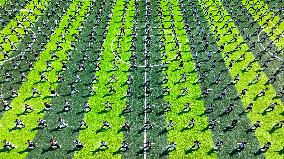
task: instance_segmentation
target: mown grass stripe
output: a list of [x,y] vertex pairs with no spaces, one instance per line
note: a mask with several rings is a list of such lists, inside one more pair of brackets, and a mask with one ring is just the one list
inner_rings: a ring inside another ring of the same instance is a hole
[[[283,19],[276,15],[275,15],[273,19],[273,15],[276,13],[272,10],[269,10],[269,8],[267,4],[266,4],[261,0],[242,0],[242,2],[254,18],[258,23],[270,37],[273,41],[274,43],[279,49],[283,49],[284,49],[283,45],[284,41],[284,24]],[[284,51],[282,50],[281,55],[282,53],[282,57],[284,56],[284,54],[283,56]]]
[[[36,63],[33,70],[27,75],[28,81],[24,83],[19,90],[19,95],[11,103],[13,109],[9,111],[4,113],[2,118],[0,121],[0,131],[1,141],[6,139],[18,146],[17,148],[9,152],[4,152],[0,154],[0,156],[7,158],[12,157],[23,158],[27,154],[25,150],[26,146],[25,141],[33,139],[36,134],[37,120],[43,117],[42,109],[44,108],[43,103],[51,100],[46,98],[50,95],[49,88],[56,89],[57,85],[57,74],[61,69],[61,61],[66,60],[66,55],[67,51],[71,50],[71,43],[76,40],[73,34],[78,34],[78,29],[81,25],[82,21],[84,20],[85,14],[90,4],[89,0],[87,3],[82,2],[80,6],[80,2],[76,0],[71,4],[66,17],[65,15],[59,27],[52,36],[50,42],[46,46],[47,49],[40,54],[40,58]],[[46,67],[46,62],[51,60],[51,51],[55,51],[59,59],[54,60],[51,64],[54,69],[45,73],[49,81],[39,82],[40,77],[39,73],[45,71]],[[26,126],[26,127],[20,130],[14,130],[13,128],[15,124],[14,122],[17,118],[21,119]],[[37,111],[35,111],[24,116],[22,112],[23,112],[23,104],[25,103],[30,105]],[[36,98],[31,97],[33,87],[38,89],[42,96]],[[80,7],[80,11],[70,20],[69,16],[74,14],[73,12]],[[71,22],[71,24],[66,32],[64,31],[63,27],[67,26],[69,19]],[[57,51],[57,42],[61,45],[63,49]],[[65,39],[69,39],[65,41],[61,36],[62,33],[65,33]]]
[[[31,26],[35,24],[32,24],[37,21],[41,15],[42,12],[47,8],[51,1],[52,0],[37,1],[39,0],[32,0],[25,8],[25,10],[23,10],[10,22],[7,25],[0,33],[0,46],[1,52],[0,57],[1,65],[4,59],[6,59],[3,54],[3,52],[5,52],[9,55],[12,51],[17,49],[18,42],[19,43],[22,39],[22,37],[20,38],[19,39],[18,34],[22,36],[25,34],[24,29],[25,26],[29,32],[30,30],[31,32]],[[18,21],[22,23],[22,25],[18,24]]]
[[[195,60],[196,62],[200,62],[201,68],[198,72],[200,77],[203,75],[204,81],[200,83],[203,93],[206,89],[210,89],[209,95],[203,98],[204,103],[208,106],[212,104],[214,108],[213,112],[209,114],[204,113],[200,115],[207,115],[210,121],[214,119],[218,121],[217,126],[211,131],[213,135],[214,143],[216,143],[219,141],[223,141],[224,143],[223,147],[219,150],[214,153],[218,154],[219,158],[230,158],[230,151],[236,147],[236,141],[241,141],[246,140],[250,143],[248,146],[240,156],[241,157],[245,157],[243,156],[254,158],[253,154],[259,147],[258,141],[255,135],[245,133],[245,132],[250,124],[250,122],[247,116],[239,116],[239,113],[243,112],[244,108],[240,100],[234,100],[238,93],[234,85],[230,85],[232,78],[230,74],[227,69],[221,53],[218,51],[219,47],[210,29],[205,16],[197,1],[192,2],[194,3],[184,2],[182,8],[186,8],[184,17],[191,28],[195,28],[188,32],[189,39],[194,39],[194,44],[191,40],[189,41],[190,45],[195,45],[195,49],[191,51],[197,53],[197,57]],[[223,132],[230,122],[236,119],[240,121],[237,127],[231,131]],[[226,107],[228,107],[230,103],[234,104],[234,110],[229,114],[225,115],[221,115]],[[225,87],[229,90],[231,90],[227,93],[226,97],[221,100],[216,100],[216,96],[217,98]],[[191,17],[198,17],[194,15],[194,9],[198,15],[201,24],[200,27],[197,27],[197,18],[188,18]],[[207,40],[203,40],[203,34],[199,33],[201,27],[206,35]],[[214,83],[214,82],[220,73],[221,80],[218,84]],[[216,67],[210,70],[212,63],[215,59],[216,61]],[[208,51],[212,51],[212,58],[208,61]],[[205,41],[208,41],[209,46],[207,50],[205,48]],[[206,153],[209,155],[215,151],[210,151]]]
[[158,12],[158,1],[152,0],[149,5],[151,15],[150,16],[150,34],[152,35],[151,40],[149,51],[151,56],[148,62],[154,67],[149,71],[148,75],[151,80],[150,87],[152,90],[151,95],[147,101],[152,105],[153,112],[148,114],[148,118],[154,125],[152,130],[147,132],[147,137],[148,141],[154,142],[151,151],[147,157],[148,158],[167,158],[166,156],[162,157],[160,155],[161,153],[167,145],[167,134],[165,133],[163,134],[157,133],[161,130],[166,126],[166,118],[165,114],[159,114],[164,107],[162,104],[164,103],[164,98],[161,98],[160,99],[163,87],[162,83],[162,78],[161,65],[160,67],[161,62],[160,58],[161,58],[160,38],[159,21],[160,23]]
[[[258,62],[262,67],[265,63],[268,67],[263,71],[265,72],[267,77],[270,78],[275,74],[273,73],[277,73],[282,64],[284,64],[284,55],[279,55],[274,59],[272,58],[273,54],[278,54],[279,50],[276,45],[274,45],[272,40],[269,37],[261,43],[257,42],[260,40],[265,36],[268,35],[264,32],[261,33],[261,30],[259,30],[260,26],[256,23],[251,23],[254,22],[253,17],[249,17],[249,21],[245,20],[243,20],[239,23],[235,23],[236,27],[240,30],[240,32],[243,37],[250,36],[251,36],[250,40],[246,40],[246,42],[249,46],[253,46],[254,42],[255,44],[255,48],[250,50],[256,58],[260,52],[261,54],[262,52],[262,56],[263,57],[258,60]],[[235,1],[224,1],[223,3],[225,8],[230,11],[232,19],[236,21],[239,19],[246,19],[249,12],[242,4],[241,1],[233,0]],[[283,87],[284,79],[280,77],[284,77],[284,73],[282,70],[276,77],[276,81],[270,84],[272,84],[277,93],[279,93]],[[265,49],[268,51],[263,51],[269,44],[272,48]],[[284,102],[284,98],[282,97],[281,99],[283,103]],[[241,12],[239,11],[242,10]],[[269,61],[268,63],[266,62]]]
[[[249,62],[253,61],[253,54],[249,51],[246,43],[242,44],[243,38],[239,34],[239,30],[234,26],[230,17],[227,12],[222,5],[220,1],[214,0],[216,1],[208,0],[210,1],[200,2],[200,6],[202,6],[204,13],[208,8],[208,13],[206,16],[211,25],[210,27],[214,35],[217,39],[218,33],[222,35],[218,43],[219,47],[224,43],[228,44],[224,46],[224,50],[222,52],[223,57],[225,57],[226,51],[230,53],[229,57],[225,59],[227,67],[232,59],[235,61],[231,70],[230,71],[231,76],[235,78],[238,73],[240,76],[240,81],[235,85],[240,95],[242,90],[246,88],[248,91],[245,96],[241,99],[245,107],[249,105],[249,104],[254,102],[253,111],[248,114],[250,120],[252,124],[257,121],[261,121],[261,127],[257,129],[255,133],[261,145],[269,141],[272,143],[271,148],[264,154],[268,158],[274,158],[281,157],[280,153],[274,152],[280,149],[283,145],[283,140],[278,138],[283,134],[283,129],[276,130],[274,133],[270,132],[274,124],[284,117],[280,114],[283,110],[280,109],[282,105],[281,101],[277,99],[272,99],[276,94],[273,88],[270,84],[265,86],[267,79],[263,71],[259,71],[260,67],[258,63],[253,63],[251,69],[246,72],[241,69],[248,65]],[[279,108],[277,108],[272,112],[265,114],[263,112],[272,102],[276,102],[280,104]],[[230,27],[232,29],[232,33],[236,35],[237,40],[236,42],[226,43],[232,39],[231,34],[227,35],[224,35]],[[249,82],[259,73],[261,76],[258,83],[254,84],[248,86]],[[256,95],[266,88],[269,89],[264,96],[257,98]],[[245,54],[246,57],[245,60],[238,60],[241,54]],[[222,28],[226,20],[231,21],[227,27]],[[222,15],[216,14],[218,10],[222,10],[224,16],[222,19]],[[239,43],[241,47],[237,50],[236,48]],[[210,19],[214,19],[215,23],[211,23]],[[255,150],[256,152],[259,150]],[[205,6],[203,5],[208,4]]]
[[[43,26],[43,22],[48,20],[49,19],[45,16],[41,16],[40,20],[36,23],[35,22],[35,27],[32,28],[33,32],[37,34],[37,40],[33,41],[30,35],[26,35],[23,40],[19,45],[17,50],[13,52],[13,57],[17,57],[14,60],[19,62],[21,68],[17,69],[13,69],[13,63],[10,61],[3,63],[2,68],[0,71],[0,87],[2,91],[3,99],[4,99],[10,103],[13,98],[11,98],[11,90],[9,89],[13,88],[16,92],[19,89],[22,83],[20,81],[21,77],[21,73],[27,74],[30,70],[29,70],[27,61],[26,60],[28,59],[33,65],[36,61],[36,58],[33,52],[37,52],[37,53],[43,50],[45,45],[53,32],[49,30],[51,27],[56,28],[58,27],[58,23],[57,25],[53,23],[53,20],[58,20],[59,22],[64,15],[62,14],[67,7],[67,5],[65,5],[71,1],[64,1],[60,4],[57,5],[56,0],[53,0],[51,4],[45,12],[47,14],[51,12],[54,7],[62,7],[62,10],[59,10],[49,18],[50,22],[46,23],[46,27]],[[9,81],[5,82],[5,72],[9,72],[13,78],[14,80]],[[23,59],[22,60],[20,54],[22,54],[27,57],[27,59]],[[0,110],[0,119],[1,119],[3,111],[4,110]],[[42,34],[37,33],[39,32],[38,27],[42,28],[41,29]],[[30,49],[28,49],[28,43],[32,44]],[[42,47],[43,49],[40,48]]]
[[[167,133],[167,137],[168,143],[173,142],[177,143],[176,151],[170,152],[170,158],[196,158],[202,156],[212,148],[213,144],[212,136],[210,130],[205,130],[207,125],[207,116],[198,116],[204,112],[204,105],[203,100],[199,99],[201,92],[199,84],[193,84],[198,79],[197,74],[194,70],[194,62],[190,60],[192,57],[187,43],[187,39],[185,31],[183,28],[183,24],[181,15],[180,10],[177,5],[172,5],[173,15],[173,19],[171,18],[171,14],[169,8],[170,7],[168,1],[162,0],[160,5],[162,9],[161,11],[163,15],[163,23],[165,28],[161,28],[161,32],[165,35],[165,50],[168,55],[168,59],[170,59],[168,66],[168,70],[162,72],[168,75],[169,82],[163,86],[165,87],[168,86],[171,92],[170,95],[164,96],[164,100],[171,102],[172,111],[166,112],[166,118],[167,122],[172,119],[174,123],[174,129],[168,130]],[[178,51],[179,48],[184,62],[184,68],[180,70],[176,69],[179,65],[179,61],[175,60],[175,57]],[[189,148],[194,144],[192,143],[197,140],[202,142],[201,148],[197,151],[190,152]],[[190,130],[186,130],[184,129],[192,118],[194,118],[196,122],[195,123],[196,126]],[[192,110],[187,113],[181,113],[183,108],[186,103],[191,103]],[[185,82],[178,83],[182,73],[187,73],[187,81]],[[178,42],[180,42],[180,47],[175,49],[176,43],[174,39],[174,30],[175,30]],[[189,89],[189,93],[184,96],[181,96],[182,91],[181,89],[186,87]],[[212,156],[206,156],[206,158],[216,158],[216,154],[212,154]],[[174,21],[175,28],[171,29],[172,21]],[[176,3],[172,1],[171,3]]]
[[[6,24],[14,18],[19,12],[22,8],[24,8],[28,1],[26,0],[12,0],[10,1],[2,4],[0,0],[0,29],[1,29],[6,26]],[[6,9],[6,13],[5,11]]]
[[[39,130],[33,140],[39,147],[28,154],[28,158],[47,158],[51,157],[62,158],[72,158],[75,151],[73,151],[73,144],[74,140],[78,138],[79,132],[79,125],[80,120],[84,117],[82,106],[87,100],[88,96],[87,95],[90,90],[90,82],[94,73],[92,71],[93,68],[92,61],[95,60],[95,49],[100,46],[99,42],[102,38],[102,33],[105,28],[105,24],[107,13],[109,14],[110,6],[109,2],[104,5],[101,4],[101,2],[96,2],[96,4],[91,6],[91,8],[87,14],[84,14],[88,17],[84,23],[84,27],[78,41],[75,46],[78,49],[71,52],[71,58],[67,65],[68,68],[62,75],[65,80],[59,83],[57,87],[57,92],[61,95],[58,97],[53,97],[51,104],[54,106],[52,111],[47,112],[44,117],[44,120],[46,120],[49,127],[43,130]],[[49,146],[48,141],[53,137],[55,137],[62,147],[62,148],[55,151],[49,151]],[[94,26],[96,26],[95,30],[96,30],[99,36],[94,38],[96,38],[96,43],[94,49],[88,48],[90,40],[90,35],[92,30]],[[62,130],[56,130],[56,126],[58,125],[58,117],[62,117],[68,125],[68,127]],[[78,63],[80,63],[82,58],[85,54],[91,58],[87,61],[82,62],[87,70],[77,71],[78,67]],[[70,103],[73,109],[68,112],[62,112],[65,99]],[[70,95],[70,89],[68,89],[71,83],[75,83],[76,87],[79,92],[74,95]],[[96,19],[98,15],[102,15],[101,21],[96,22],[92,19]],[[82,80],[76,83],[76,75],[80,76]],[[104,6],[106,11],[103,14],[98,12],[99,9],[103,10]]]
[[283,14],[284,12],[279,11],[281,6],[282,8],[284,4],[284,2],[282,1],[267,0],[263,0],[264,3],[268,5],[268,8],[273,10],[279,17],[283,19],[284,18],[284,14]]
[[[144,118],[143,108],[144,106],[144,97],[143,99],[144,93],[144,87],[143,88],[144,78],[140,75],[145,72],[143,72],[143,68],[139,67],[133,71],[129,70],[129,75],[133,76],[133,84],[128,86],[133,92],[133,96],[126,98],[126,101],[131,107],[132,112],[124,115],[125,121],[127,123],[131,126],[130,130],[124,132],[124,140],[128,142],[130,148],[128,152],[123,153],[123,158],[135,158],[143,156],[143,152],[140,151],[144,141],[144,130],[143,132]],[[137,40],[134,41],[133,37],[133,46],[137,47],[133,52],[139,57],[136,61],[137,65],[142,66],[144,65],[143,56],[144,58],[144,46],[143,41],[145,34],[144,30],[145,28],[146,15],[145,17],[146,12],[145,8],[146,4],[145,1],[136,1],[137,8],[135,8],[136,12],[135,12],[137,17],[136,22],[134,25],[133,35],[135,34]]]
[[[90,128],[80,131],[79,140],[85,143],[86,147],[82,150],[75,154],[75,158],[85,158],[91,155],[96,156],[96,158],[121,158],[122,156],[119,150],[120,145],[123,140],[123,134],[120,130],[125,120],[120,114],[126,104],[125,94],[126,96],[127,86],[123,85],[127,79],[129,64],[122,62],[129,59],[130,55],[130,43],[132,36],[132,29],[133,24],[132,20],[134,15],[133,0],[127,2],[118,0],[115,5],[113,11],[108,34],[104,43],[104,48],[102,52],[102,60],[100,61],[101,69],[96,74],[99,78],[99,82],[92,86],[97,90],[97,94],[91,97],[88,102],[92,108],[92,111],[86,114],[84,120],[88,123]],[[114,60],[118,64],[119,70],[112,70],[114,57],[113,53],[117,52],[121,55],[121,60]],[[102,140],[108,142],[109,149],[102,151],[98,148]],[[122,39],[120,40],[121,48],[117,47],[118,43],[117,36],[120,32],[123,26],[126,35],[121,35]],[[114,108],[108,112],[103,111],[108,100]],[[102,123],[104,121],[108,121],[111,126],[108,130],[101,129]],[[110,78],[113,74],[117,77],[117,82],[113,83],[109,83]],[[113,95],[108,92],[111,85],[117,91]],[[124,25],[122,23],[122,18],[125,17]],[[93,119],[95,116],[96,120]]]

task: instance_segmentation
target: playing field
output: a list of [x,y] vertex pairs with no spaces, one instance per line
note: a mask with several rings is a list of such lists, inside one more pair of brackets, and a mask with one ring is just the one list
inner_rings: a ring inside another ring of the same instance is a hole
[[156,159],[163,158],[182,159],[186,158],[193,159],[252,159],[257,158],[284,159],[284,1],[280,0],[66,0],[0,0],[0,155],[0,159],[43,158],[114,159],[118,158],[137,159]]

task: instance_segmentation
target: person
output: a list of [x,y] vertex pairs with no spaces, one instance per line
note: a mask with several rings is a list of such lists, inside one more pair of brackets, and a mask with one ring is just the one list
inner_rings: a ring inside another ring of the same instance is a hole
[[3,140],[4,146],[3,144],[3,149],[7,150],[16,148],[16,146],[12,144],[13,143],[6,141],[8,140]]
[[238,143],[237,142],[238,146],[236,149],[237,151],[241,151],[244,150],[244,149],[248,143],[246,141],[242,141],[244,142]]
[[16,123],[15,128],[24,128],[25,126],[23,122],[19,119],[16,119],[15,121]]
[[167,128],[173,128],[174,124],[173,120],[169,120],[168,125],[167,123]]
[[103,124],[101,128],[102,129],[108,128],[107,129],[111,127],[109,123],[107,121],[103,121]]
[[32,92],[32,97],[35,97],[35,95],[41,95],[36,88],[32,88],[33,94]]
[[253,105],[253,103],[251,103],[246,107],[247,108],[243,111],[247,113],[252,111]]
[[201,144],[201,142],[197,140],[195,142],[194,140],[194,145],[190,148],[192,149],[197,148],[195,149],[199,149]]
[[108,111],[113,109],[112,105],[111,107],[112,102],[111,104],[108,100],[106,103],[105,109],[103,110]]
[[60,146],[57,141],[53,138],[51,138],[50,141],[50,148],[55,149],[61,148],[61,144]]
[[213,119],[209,121],[208,128],[210,129],[214,129],[217,124],[217,123],[216,119]]
[[27,140],[28,148],[28,149],[32,150],[38,147],[33,141],[29,140]]
[[57,128],[60,129],[68,127],[68,124],[66,124],[63,118],[59,118],[58,121],[59,123]]
[[8,111],[8,110],[12,109],[12,108],[8,102],[9,101],[3,100],[3,109],[4,111]]
[[192,103],[187,103],[184,105],[184,109],[183,107],[182,112],[186,112],[191,110],[191,106],[190,108],[191,104]]
[[163,95],[169,95],[170,94],[170,90],[168,86],[166,86],[163,90]]
[[238,125],[236,124],[240,122],[239,121],[235,119],[236,120],[232,120],[228,126],[229,129],[232,129],[236,127]]
[[79,125],[80,129],[84,128],[88,128],[89,127],[85,121],[83,120],[80,121],[80,127]]
[[45,108],[43,109],[46,111],[52,110],[52,105],[46,102],[44,104]]
[[101,140],[99,149],[108,149],[109,148],[107,144],[107,142],[103,141],[102,142]]
[[128,123],[124,123],[123,127],[122,125],[122,130],[126,131],[130,130],[130,124]]
[[128,145],[126,141],[124,141],[121,143],[121,147],[118,149],[124,152],[128,150],[129,150],[129,149]]
[[217,142],[213,148],[214,151],[219,150],[223,145],[224,144],[222,140],[221,140]]
[[74,143],[74,149],[77,150],[82,149],[84,147],[83,143],[77,140],[75,140]]
[[147,113],[149,113],[153,111],[153,109],[151,107],[150,103],[147,103],[145,109],[144,107],[144,112]]
[[172,141],[166,149],[167,152],[171,151],[176,150],[176,143],[173,142]]
[[92,110],[88,103],[89,102],[85,102],[83,105],[83,110],[86,112],[88,112]]
[[147,152],[149,152],[151,150],[152,144],[150,141],[148,141],[145,143],[144,144],[143,150]]
[[249,129],[250,130],[255,130],[261,126],[260,121],[256,121]]
[[25,107],[24,112],[34,111],[34,110],[30,105],[26,104],[25,103]]
[[150,121],[148,119],[144,124],[144,129],[148,130],[152,129],[152,125]]
[[213,105],[214,104],[210,103],[205,111],[205,113],[207,113],[208,114],[213,112],[214,108],[213,109]]
[[281,121],[278,121],[276,125],[273,127],[278,128],[282,128],[284,124],[284,120],[279,120]]
[[271,142],[269,142],[265,143],[265,144],[260,150],[261,152],[265,152],[270,149],[271,145]]
[[270,104],[265,110],[267,112],[269,111],[273,111],[275,108],[276,105],[277,107],[278,103],[276,102],[274,102]]
[[189,123],[186,127],[187,128],[193,127],[192,128],[195,126],[195,120],[196,119],[192,118]]
[[37,120],[38,124],[38,127],[42,129],[43,128],[47,127],[49,125],[46,124],[46,120],[39,118],[38,122]]
[[[171,110],[171,105],[169,101],[166,102],[166,107],[164,109],[165,113],[167,111],[171,111],[172,109]],[[163,105],[164,105],[164,104],[163,103]]]
[[67,100],[65,99],[63,107],[63,111],[67,111],[65,112],[72,110],[73,109]]

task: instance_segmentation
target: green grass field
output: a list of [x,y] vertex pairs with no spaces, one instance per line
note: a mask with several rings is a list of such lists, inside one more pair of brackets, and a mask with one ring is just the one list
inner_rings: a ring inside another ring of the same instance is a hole
[[[0,0],[0,89],[0,140],[3,147],[0,150],[0,158],[6,159],[23,158],[79,158],[102,159],[125,158],[132,159],[163,158],[226,159],[230,158],[247,159],[259,158],[276,159],[284,159],[284,111],[283,107],[284,97],[284,41],[283,2],[264,0],[150,0],[145,1],[133,0],[41,0]],[[61,148],[52,148],[50,139],[56,139]],[[39,128],[39,119],[46,121],[47,127]],[[84,148],[76,148],[74,141],[80,141]],[[28,141],[35,142],[35,149],[28,146]],[[17,127],[16,120],[20,120],[25,125]],[[64,110],[67,102],[71,106],[71,110]],[[31,106],[33,110],[25,111],[25,105]],[[45,110],[47,103],[51,105],[52,110]],[[214,149],[221,140],[223,144],[218,149]],[[271,143],[265,151],[264,147],[267,142]],[[86,105],[90,107],[90,111],[83,110]],[[246,142],[243,148],[239,146],[241,142]],[[60,124],[59,118],[65,120]],[[238,121],[233,126],[232,121]],[[64,123],[66,127],[60,128]]]

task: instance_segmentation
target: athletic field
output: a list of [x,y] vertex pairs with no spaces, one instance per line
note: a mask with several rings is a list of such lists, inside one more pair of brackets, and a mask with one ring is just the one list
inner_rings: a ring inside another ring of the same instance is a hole
[[0,0],[0,142],[0,159],[44,158],[113,159],[119,158],[136,159],[158,159],[162,158],[183,159],[252,159],[257,158],[284,159],[284,1],[280,0]]

